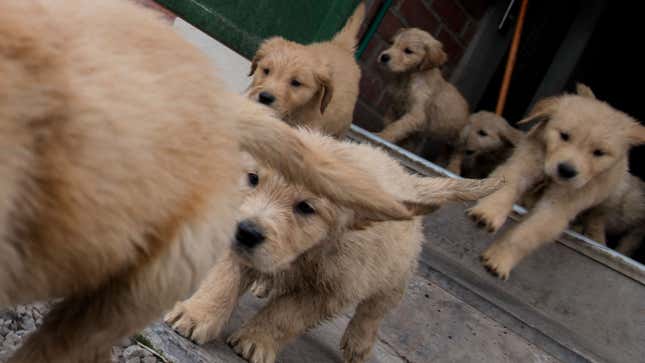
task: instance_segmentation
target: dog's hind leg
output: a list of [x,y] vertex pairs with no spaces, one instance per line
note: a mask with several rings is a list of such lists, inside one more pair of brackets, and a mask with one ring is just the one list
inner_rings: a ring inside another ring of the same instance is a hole
[[360,303],[357,307],[354,315],[348,325],[341,340],[341,348],[345,363],[361,363],[366,362],[370,355],[377,338],[380,323],[386,314],[398,304],[402,298],[405,290],[403,283],[401,288],[385,293],[380,293],[370,297]]
[[635,228],[628,232],[625,236],[621,238],[616,247],[617,251],[627,256],[630,256],[636,252],[642,243],[645,236],[645,227],[640,226]]

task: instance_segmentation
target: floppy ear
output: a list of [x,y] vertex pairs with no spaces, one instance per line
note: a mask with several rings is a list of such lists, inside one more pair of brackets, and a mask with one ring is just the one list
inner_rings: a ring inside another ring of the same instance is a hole
[[634,125],[631,130],[630,133],[630,141],[631,145],[635,146],[638,145],[645,144],[645,127],[641,125]]
[[582,83],[577,83],[576,86],[576,93],[581,96],[593,99],[597,99],[591,88],[586,85]]
[[257,68],[257,65],[260,60],[271,52],[278,51],[280,47],[284,47],[288,45],[288,41],[281,37],[273,37],[267,39],[263,41],[259,48],[256,52],[252,60],[251,64],[251,68],[248,76],[253,76]]
[[529,129],[528,136],[533,135],[547,123],[550,119],[552,113],[556,106],[557,101],[557,97],[548,97],[537,102],[530,113],[528,117],[517,122],[517,125],[529,125]]
[[423,59],[419,67],[419,71],[425,71],[443,65],[447,60],[447,55],[442,48],[441,42],[433,45],[427,44],[425,46],[425,54]]
[[331,72],[328,68],[325,72],[317,74],[316,77],[319,83],[321,88],[320,90],[321,94],[320,109],[322,115],[331,101],[333,95],[334,89],[331,80]]
[[498,190],[504,184],[503,180],[495,178],[477,179],[457,179],[441,177],[413,177],[417,180],[414,186],[416,193],[416,200],[402,202],[413,215],[421,215],[430,213],[438,209],[444,204],[451,202],[457,202],[474,201],[484,197]]

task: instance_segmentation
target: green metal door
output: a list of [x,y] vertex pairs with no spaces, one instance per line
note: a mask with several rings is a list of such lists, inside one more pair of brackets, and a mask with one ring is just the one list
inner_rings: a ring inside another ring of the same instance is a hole
[[275,35],[280,35],[303,44],[328,39],[341,28],[360,0],[172,0],[155,0],[182,18],[241,54],[249,58],[253,55],[260,41],[265,38]]

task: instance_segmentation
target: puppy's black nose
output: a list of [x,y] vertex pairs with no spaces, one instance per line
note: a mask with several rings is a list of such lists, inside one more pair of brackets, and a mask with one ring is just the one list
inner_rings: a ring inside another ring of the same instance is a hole
[[566,179],[570,179],[574,177],[578,174],[577,170],[571,164],[567,163],[561,163],[559,164],[558,165],[558,173],[561,178]]
[[389,62],[391,58],[389,54],[385,53],[383,53],[380,58],[380,62],[385,64]]
[[467,150],[466,149],[465,154],[470,156],[471,155],[472,155],[476,152],[473,150]]
[[247,248],[252,248],[260,244],[265,240],[265,236],[263,231],[261,227],[254,223],[248,220],[243,220],[238,224],[236,233],[235,238],[238,244]]
[[275,97],[271,94],[267,92],[261,92],[258,97],[258,101],[261,103],[266,105],[270,105],[275,101]]

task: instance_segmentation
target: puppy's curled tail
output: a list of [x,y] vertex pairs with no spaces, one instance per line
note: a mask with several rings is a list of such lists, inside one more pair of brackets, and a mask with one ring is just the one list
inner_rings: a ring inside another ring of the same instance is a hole
[[450,202],[457,202],[474,201],[487,196],[502,187],[505,182],[501,179],[497,178],[475,179],[458,179],[439,177],[415,177],[416,180],[414,184],[416,195],[416,201],[406,201],[404,203],[412,213],[416,215],[427,214],[437,209],[444,204]]
[[257,110],[255,105],[249,104],[241,112],[238,123],[241,148],[249,153],[257,160],[280,172],[286,178],[292,182],[303,185],[313,192],[349,208],[358,210],[375,220],[406,220],[412,217],[407,208],[375,183],[367,173],[348,162],[336,157],[331,153],[309,147],[303,142],[299,131],[272,117],[264,110]]
[[361,1],[354,11],[352,15],[347,21],[343,28],[336,34],[332,40],[332,42],[345,49],[351,52],[355,52],[358,42],[358,33],[365,17],[366,11],[366,7],[364,1]]

